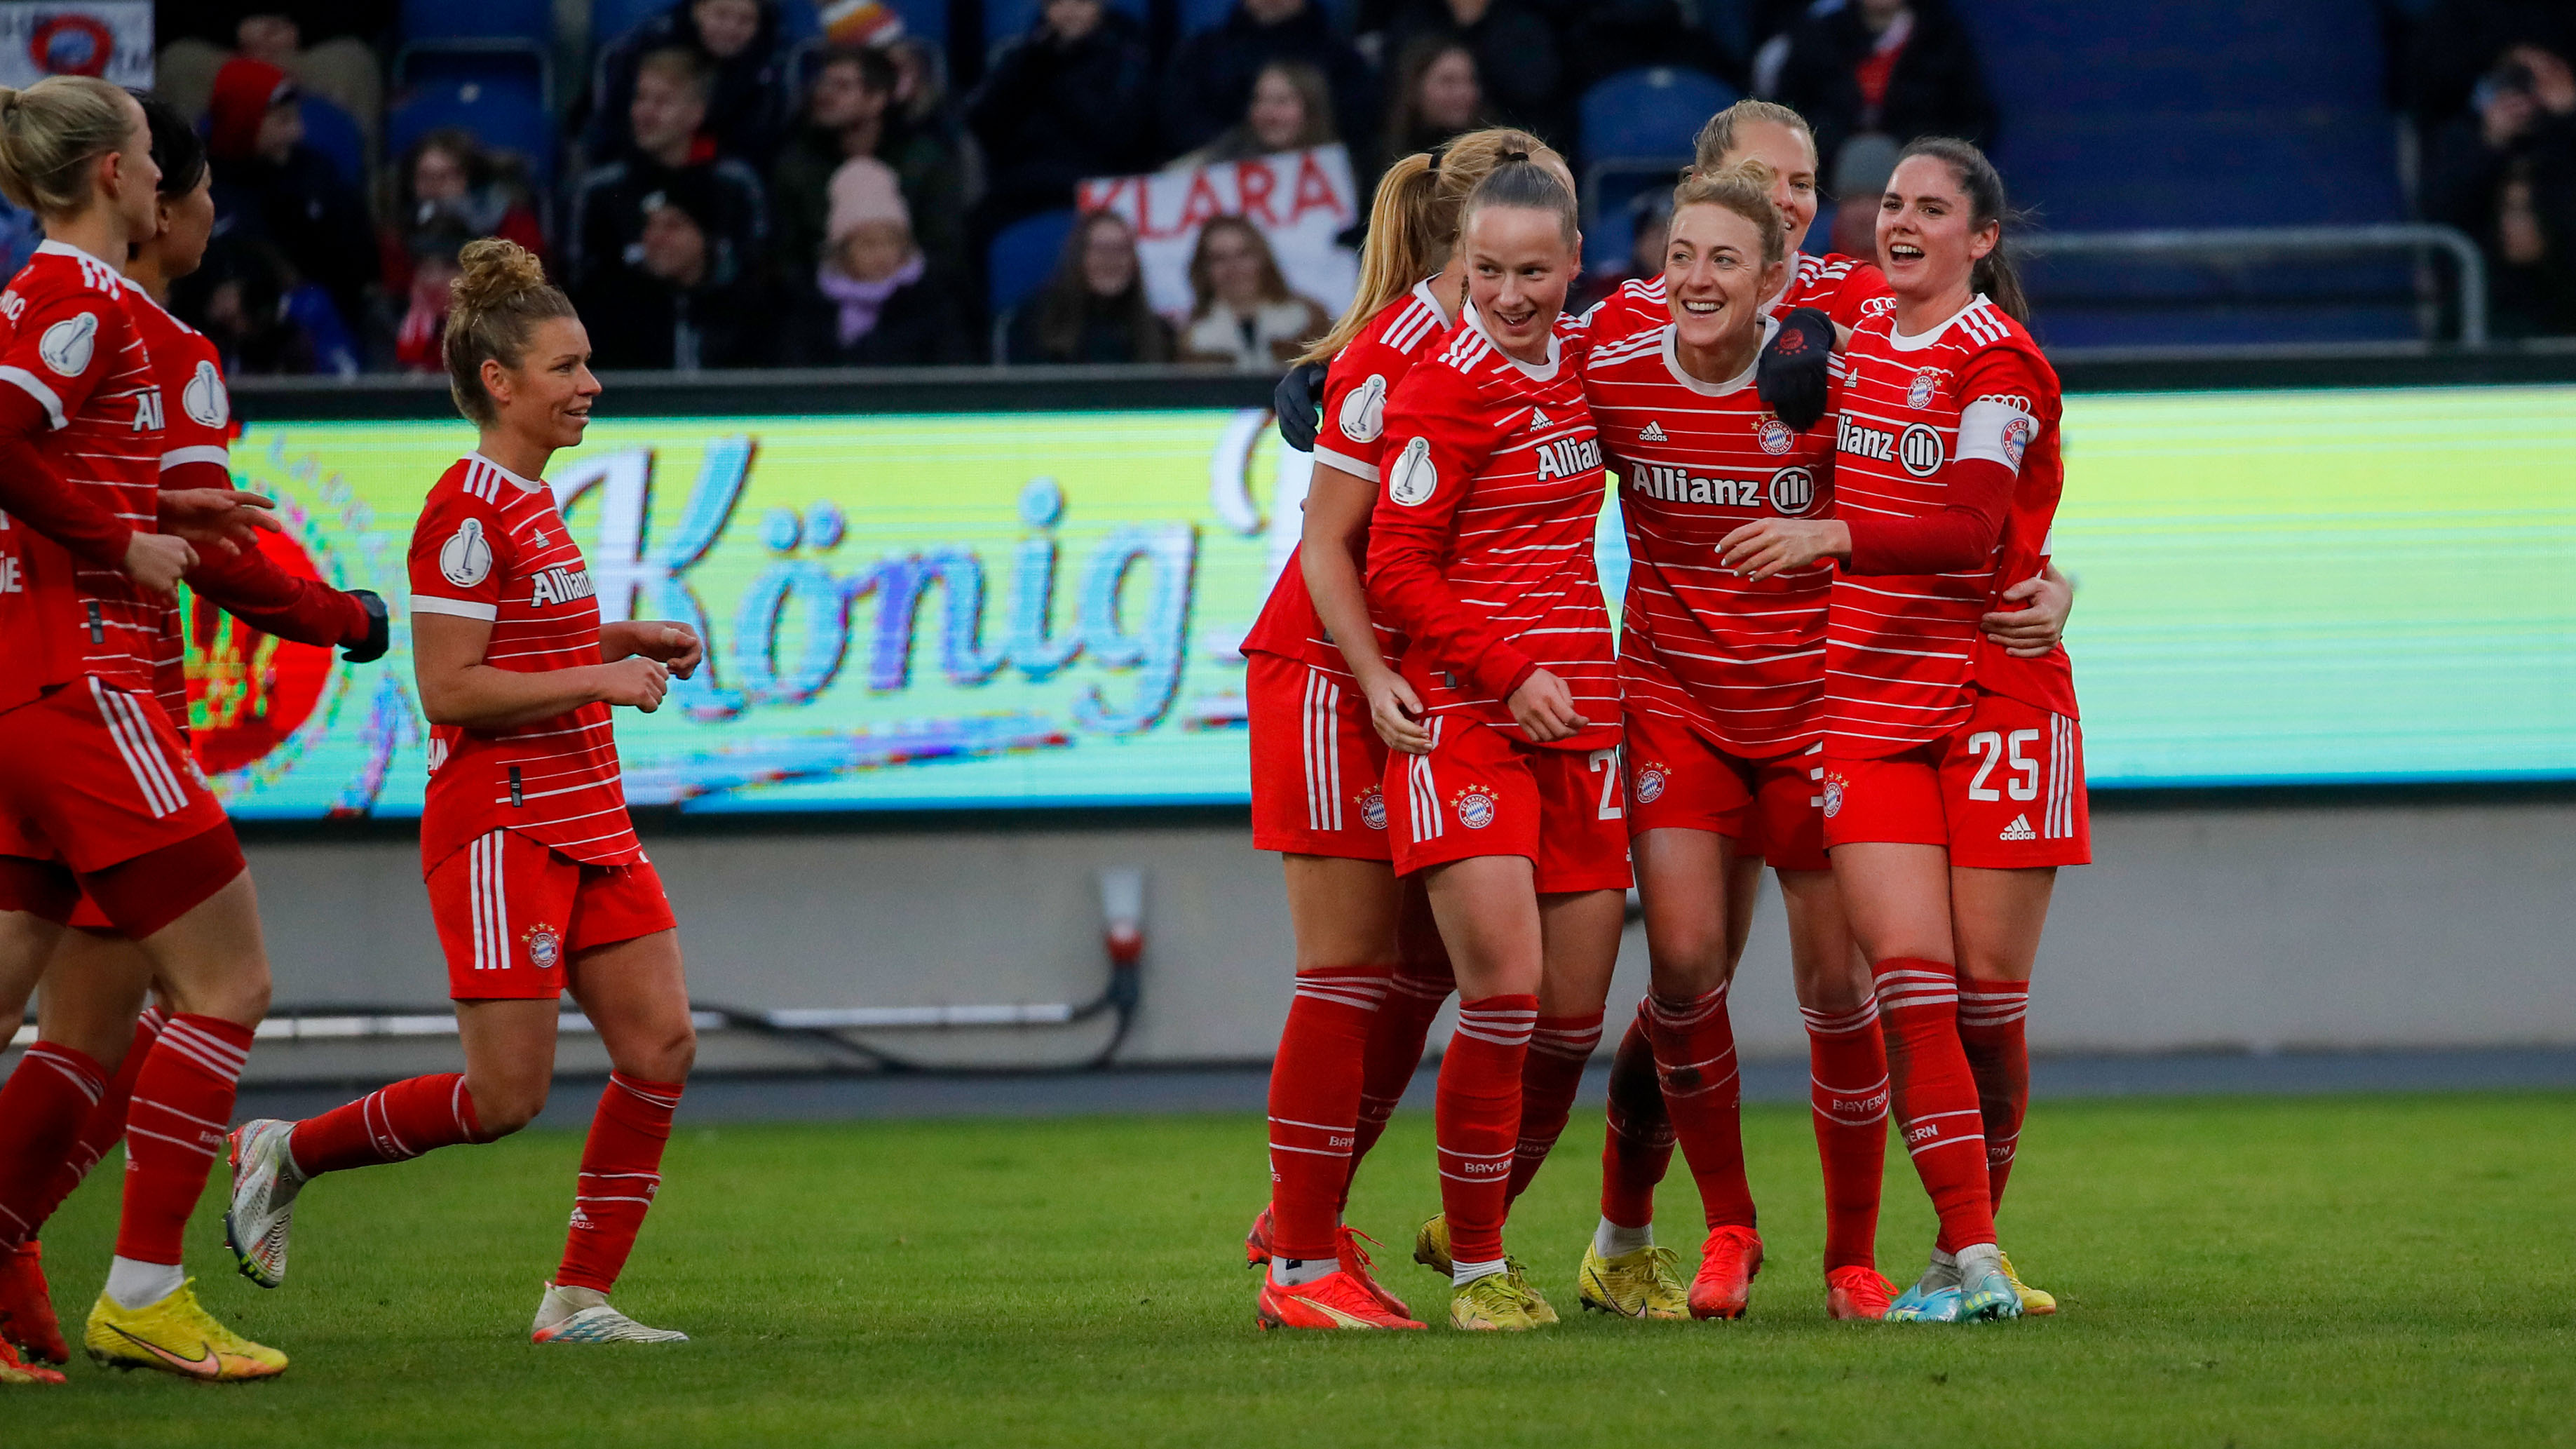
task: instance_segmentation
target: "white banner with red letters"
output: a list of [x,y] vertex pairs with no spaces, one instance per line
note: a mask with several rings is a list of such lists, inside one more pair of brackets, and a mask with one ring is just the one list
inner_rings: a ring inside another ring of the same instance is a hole
[[97,76],[126,89],[149,89],[154,83],[153,6],[150,0],[68,0],[62,4],[44,0],[7,0],[0,4],[0,85],[22,89],[53,75]]
[[1267,239],[1289,288],[1337,316],[1355,294],[1358,271],[1357,255],[1336,239],[1360,221],[1361,207],[1347,150],[1337,144],[1239,161],[1210,163],[1147,175],[1085,180],[1077,192],[1079,210],[1111,210],[1135,226],[1147,294],[1156,310],[1175,319],[1186,319],[1194,306],[1188,268],[1203,224],[1213,217],[1235,215],[1249,219]]

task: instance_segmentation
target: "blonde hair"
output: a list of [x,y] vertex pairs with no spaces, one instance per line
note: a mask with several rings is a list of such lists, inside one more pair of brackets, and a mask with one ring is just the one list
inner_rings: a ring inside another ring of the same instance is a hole
[[92,76],[51,76],[21,91],[0,86],[0,192],[16,205],[47,218],[79,212],[91,201],[92,183],[84,168],[98,156],[122,152],[141,121],[131,97],[119,87]]
[[1714,172],[1726,167],[1725,156],[1739,145],[1738,128],[1749,124],[1768,123],[1789,129],[1802,137],[1811,160],[1817,158],[1817,144],[1811,126],[1797,111],[1775,102],[1746,98],[1713,115],[1697,135],[1691,172]]
[[1440,149],[1399,158],[1379,181],[1371,207],[1357,293],[1336,324],[1297,360],[1308,363],[1326,363],[1363,330],[1379,311],[1443,268],[1458,237],[1466,200],[1487,177],[1511,160],[1547,167],[1570,190],[1572,173],[1561,155],[1531,133],[1513,128],[1487,128],[1462,134]]
[[494,360],[511,369],[518,365],[537,322],[577,315],[566,295],[547,280],[541,261],[524,247],[505,239],[487,238],[468,243],[459,254],[460,274],[452,284],[451,303],[442,345],[454,402],[466,419],[487,427],[497,421],[497,407],[480,374],[484,361]]
[[1775,175],[1770,167],[1758,161],[1749,160],[1714,172],[1692,171],[1677,185],[1673,194],[1673,212],[1676,218],[1685,206],[1708,205],[1727,210],[1753,223],[1761,236],[1763,266],[1768,267],[1786,260],[1786,222],[1769,195]]

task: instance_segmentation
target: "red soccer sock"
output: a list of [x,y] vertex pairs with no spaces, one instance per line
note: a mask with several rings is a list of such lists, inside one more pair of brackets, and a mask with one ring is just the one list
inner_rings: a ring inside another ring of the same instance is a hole
[[1741,1084],[1725,986],[1692,999],[1672,1000],[1650,994],[1644,1004],[1649,1039],[1674,1133],[1702,1197],[1706,1226],[1755,1227],[1756,1217],[1745,1170],[1741,1133]]
[[1441,1064],[1435,1110],[1442,1206],[1449,1226],[1453,1260],[1480,1263],[1500,1260],[1515,1142],[1521,1119],[1523,1066],[1537,1014],[1536,996],[1516,993],[1461,1002],[1458,1025]]
[[11,1248],[35,1236],[53,1206],[51,1187],[105,1088],[106,1072],[95,1060],[77,1049],[41,1040],[28,1049],[0,1092],[0,1249]]
[[100,1098],[90,1110],[72,1146],[57,1169],[45,1197],[39,1201],[36,1227],[38,1231],[103,1157],[124,1135],[130,1100],[143,1065],[167,1018],[158,1007],[147,1009],[138,1020],[131,1043],[116,1073],[108,1078]]
[[1641,1010],[1631,1020],[1615,1052],[1608,1082],[1607,1129],[1603,1154],[1602,1218],[1620,1227],[1641,1228],[1652,1224],[1654,1191],[1667,1171],[1676,1144]]
[[1373,1023],[1389,990],[1389,967],[1362,965],[1300,971],[1270,1079],[1268,1111],[1272,1196],[1272,1252],[1278,1259],[1327,1260],[1336,1257],[1335,1229],[1350,1173],[1366,1053]]
[[445,1073],[406,1079],[295,1125],[287,1146],[298,1170],[307,1177],[353,1168],[404,1161],[440,1147],[486,1140],[463,1074]]
[[1888,1057],[1894,1104],[1909,1152],[1940,1219],[1939,1245],[1945,1252],[1995,1241],[1977,1091],[1958,1032],[1956,975],[1949,964],[1913,958],[1892,958],[1872,964]]
[[1958,1027],[1977,1090],[1985,1136],[1991,1206],[1998,1213],[2014,1160],[2029,1095],[2029,1070],[2025,1025],[2029,983],[1973,980],[1961,974]]
[[1584,1015],[1537,1017],[1524,1060],[1520,1125],[1506,1200],[1516,1200],[1538,1173],[1567,1124],[1583,1073],[1602,1035],[1603,1013],[1596,1012]]
[[175,1265],[181,1262],[181,1236],[229,1127],[238,1079],[254,1036],[252,1028],[206,1015],[183,1014],[172,1017],[146,1056],[134,1088],[129,1111],[124,1202],[115,1255],[136,1262]]
[[1356,1132],[1340,1196],[1345,1204],[1359,1163],[1376,1143],[1420,1067],[1431,1025],[1454,987],[1445,955],[1400,962],[1389,982],[1389,990],[1372,1021],[1364,1053]]
[[1828,1273],[1845,1266],[1875,1267],[1874,1247],[1881,1196],[1890,1094],[1887,1056],[1876,1001],[1868,1001],[1848,1013],[1832,1014],[1803,1010],[1810,1042],[1813,1119],[1822,1170],[1826,1215],[1825,1269]]
[[628,1257],[660,1183],[659,1167],[684,1084],[651,1082],[613,1072],[595,1114],[583,1155],[566,1249],[554,1283],[610,1292]]

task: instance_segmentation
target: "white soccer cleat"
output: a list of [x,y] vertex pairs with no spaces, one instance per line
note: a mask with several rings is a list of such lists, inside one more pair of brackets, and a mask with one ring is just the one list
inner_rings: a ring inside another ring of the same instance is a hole
[[234,1174],[233,1192],[225,1217],[225,1237],[242,1275],[265,1289],[278,1287],[285,1275],[294,1201],[307,1180],[296,1168],[288,1146],[295,1123],[262,1118],[245,1124],[229,1134],[229,1156]]
[[652,1328],[634,1321],[609,1305],[606,1295],[590,1289],[561,1287],[549,1282],[532,1326],[531,1341],[538,1344],[661,1343],[688,1342],[686,1333]]

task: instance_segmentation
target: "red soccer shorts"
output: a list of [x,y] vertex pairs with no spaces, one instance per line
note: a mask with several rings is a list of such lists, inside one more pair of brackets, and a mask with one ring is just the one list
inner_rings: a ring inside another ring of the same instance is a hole
[[93,873],[227,825],[227,818],[157,699],[114,689],[85,676],[0,716],[0,821],[0,855],[59,860],[77,873]]
[[438,935],[447,958],[452,999],[552,999],[566,987],[566,961],[583,951],[675,928],[675,920],[654,867],[648,861],[615,867],[584,864],[516,833],[498,829],[453,852],[428,874],[427,885]]
[[2089,810],[2078,721],[2005,696],[1980,693],[1969,722],[1946,737],[1882,759],[1826,759],[1823,788],[1824,837],[1827,845],[1869,842],[1938,844],[1948,848],[1953,866],[2004,869],[2081,865],[2090,862]]
[[1818,792],[1821,755],[1815,750],[1759,760],[1731,755],[1679,720],[1666,716],[1631,713],[1625,723],[1630,836],[1662,827],[1701,830],[1736,838],[1744,854],[1762,856],[1776,869],[1800,871],[1826,870]]
[[1492,725],[1456,715],[1432,718],[1433,748],[1424,755],[1390,754],[1386,784],[1397,874],[1410,875],[1435,865],[1474,857],[1518,855],[1534,861],[1536,889],[1542,893],[1627,889],[1631,882],[1622,783],[1616,749],[1562,751],[1523,744]]
[[1387,807],[1381,784],[1388,752],[1371,722],[1366,697],[1353,681],[1302,662],[1258,652],[1249,656],[1247,688],[1251,751],[1254,846],[1260,850],[1374,861],[1390,860]]

